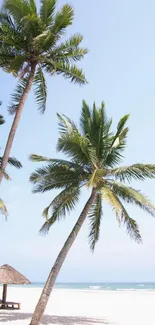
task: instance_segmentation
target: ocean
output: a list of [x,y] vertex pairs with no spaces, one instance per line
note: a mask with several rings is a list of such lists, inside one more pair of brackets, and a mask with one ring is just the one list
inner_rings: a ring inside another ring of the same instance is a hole
[[[127,283],[113,283],[109,282],[101,283],[95,283],[91,282],[93,283],[56,283],[55,287],[53,288],[57,289],[76,290],[93,290],[120,291],[124,291],[122,290],[129,291],[141,290],[150,291],[155,290],[155,282],[143,282],[137,283],[139,282]],[[23,287],[36,288],[43,288],[44,284],[45,283],[39,282],[35,283],[34,281],[31,285],[26,285]]]

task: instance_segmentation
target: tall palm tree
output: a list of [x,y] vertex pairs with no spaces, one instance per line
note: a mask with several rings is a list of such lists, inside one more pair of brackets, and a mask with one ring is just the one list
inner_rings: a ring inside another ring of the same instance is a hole
[[[11,129],[8,138],[2,162],[2,169],[5,170],[8,159],[11,149],[13,141],[27,97],[33,84],[38,107],[41,113],[44,113],[46,106],[47,90],[45,77],[46,73],[52,76],[61,74],[72,82],[77,83],[81,85],[86,83],[86,79],[82,69],[79,69],[74,62],[81,60],[87,52],[87,49],[79,47],[83,37],[79,34],[74,35],[68,39],[62,41],[62,37],[66,34],[66,28],[72,24],[74,16],[73,8],[67,4],[62,7],[62,9],[56,12],[56,6],[57,0],[40,0],[40,10],[38,14],[35,0],[4,0],[0,14],[0,67],[5,71],[11,73],[19,78],[17,87],[12,97],[12,101],[9,107],[10,113],[15,115]],[[0,181],[3,178],[0,175]]]
[[[20,162],[15,158],[9,158],[8,160],[8,164],[17,168],[21,168],[22,166]],[[2,199],[0,199],[0,213],[4,214],[7,218],[8,213],[7,209]],[[2,157],[0,157],[0,174],[1,174],[6,178],[4,179],[10,180],[10,178],[8,174],[9,173],[7,173],[1,169]],[[0,126],[4,124],[5,123],[4,119],[2,115],[0,115]],[[0,101],[0,105],[1,107],[1,103]]]
[[136,222],[128,213],[124,204],[130,203],[139,207],[149,214],[155,216],[155,208],[152,204],[142,193],[124,183],[129,183],[133,180],[144,180],[148,178],[155,178],[155,165],[138,163],[130,166],[119,166],[123,158],[123,152],[126,146],[126,141],[128,130],[126,125],[129,115],[125,115],[119,122],[115,133],[112,132],[111,127],[112,121],[107,118],[105,111],[104,104],[98,109],[93,104],[93,111],[89,108],[85,101],[83,101],[82,111],[80,121],[80,130],[74,122],[67,117],[58,115],[60,132],[57,146],[57,150],[67,155],[71,160],[51,159],[36,155],[32,155],[30,160],[38,162],[45,161],[45,166],[36,170],[29,178],[34,185],[34,193],[50,191],[48,190],[57,189],[62,191],[55,197],[43,213],[46,220],[41,229],[42,232],[47,232],[54,223],[64,218],[67,214],[75,209],[76,203],[78,203],[82,187],[88,188],[91,193],[75,225],[58,256],[51,270],[40,298],[33,315],[30,325],[38,325],[42,316],[58,274],[65,259],[87,216],[90,224],[89,237],[90,248],[94,251],[95,245],[99,238],[102,215],[103,210],[102,205],[102,201],[106,201],[115,213],[119,225],[125,225],[128,234],[139,243],[141,242],[141,236]]

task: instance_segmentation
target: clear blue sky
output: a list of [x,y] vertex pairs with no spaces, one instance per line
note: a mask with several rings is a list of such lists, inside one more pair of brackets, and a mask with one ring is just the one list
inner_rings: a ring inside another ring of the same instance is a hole
[[[75,222],[82,207],[87,198],[88,192],[84,194],[77,209],[63,221],[52,228],[48,236],[44,237],[38,236],[38,231],[43,222],[41,212],[54,196],[54,192],[38,195],[31,194],[32,187],[29,181],[29,176],[36,166],[28,161],[28,154],[35,153],[57,158],[55,148],[57,137],[57,125],[56,112],[64,113],[72,118],[77,122],[79,117],[82,98],[90,104],[95,100],[98,105],[104,99],[108,115],[113,117],[114,127],[119,118],[126,113],[131,113],[129,124],[130,130],[124,165],[138,162],[155,163],[155,51],[155,2],[151,0],[146,1],[142,0],[133,1],[116,0],[80,1],[72,1],[75,11],[75,20],[73,26],[68,30],[69,35],[80,31],[84,36],[83,45],[89,48],[89,53],[81,64],[89,81],[88,85],[82,88],[71,84],[61,77],[54,77],[48,78],[48,99],[47,110],[44,116],[39,115],[32,93],[27,101],[13,147],[12,154],[22,161],[24,167],[20,172],[8,167],[13,182],[2,181],[1,190],[1,196],[5,201],[9,210],[9,218],[7,223],[2,216],[0,220],[0,264],[8,263],[20,270],[33,281],[44,281],[61,247]],[[88,231],[88,223],[85,224],[67,258],[58,280],[65,281],[155,281],[155,221],[149,216],[135,208],[129,208],[132,217],[136,218],[140,227],[143,238],[143,245],[138,245],[132,242],[127,236],[124,228],[118,228],[114,215],[110,208],[104,205],[104,214],[100,240],[93,255],[90,252],[87,239]],[[17,81],[3,72],[0,72],[0,81],[1,87],[0,98],[4,102],[1,111],[7,122],[1,129],[1,149],[3,149],[12,120],[7,111],[10,95]],[[151,198],[155,205],[155,180],[134,184]],[[60,0],[59,6],[67,2]]]

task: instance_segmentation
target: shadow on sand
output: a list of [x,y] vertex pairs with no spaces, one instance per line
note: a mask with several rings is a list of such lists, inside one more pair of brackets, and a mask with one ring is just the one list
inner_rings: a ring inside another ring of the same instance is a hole
[[[110,324],[104,319],[98,319],[85,317],[75,316],[54,316],[44,315],[41,322],[42,325],[48,325],[52,324],[59,325],[86,325],[105,324]],[[14,321],[30,319],[32,316],[33,315],[29,313],[9,312],[4,312],[0,311],[0,323],[4,323],[10,321]]]

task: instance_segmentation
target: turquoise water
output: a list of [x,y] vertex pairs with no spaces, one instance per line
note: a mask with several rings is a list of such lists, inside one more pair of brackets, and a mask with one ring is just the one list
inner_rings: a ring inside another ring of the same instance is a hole
[[[107,283],[58,283],[55,285],[55,289],[60,289],[79,290],[101,290],[112,291],[116,291],[129,290],[127,291],[136,290],[155,290],[155,283],[153,282],[148,283],[150,282],[130,283],[111,283],[105,282]],[[38,283],[33,283],[30,285],[26,285],[22,287],[39,288],[43,288],[44,284],[45,283],[40,282]]]

